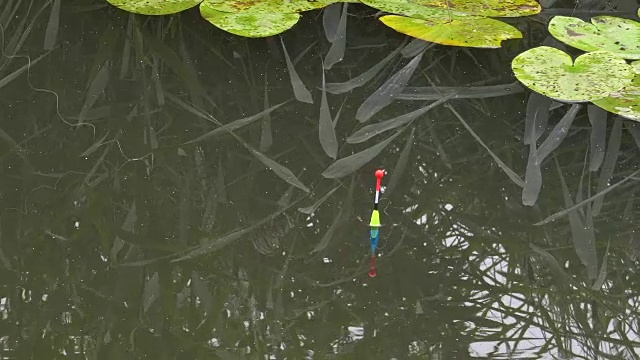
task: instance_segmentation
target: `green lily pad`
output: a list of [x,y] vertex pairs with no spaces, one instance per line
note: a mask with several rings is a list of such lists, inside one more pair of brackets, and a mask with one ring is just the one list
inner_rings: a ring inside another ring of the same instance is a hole
[[206,5],[208,8],[222,12],[235,13],[260,13],[265,14],[282,13],[295,13],[322,8],[338,1],[334,0],[317,0],[313,1],[303,0],[204,0],[203,5]]
[[402,16],[392,15],[388,15],[380,18],[383,23],[397,31],[416,38],[435,43],[445,45],[486,48],[496,48],[500,47],[503,40],[509,39],[522,38],[522,34],[515,28],[503,22],[488,18],[463,18],[449,19],[448,17],[439,19],[435,18],[425,20]]
[[421,19],[442,18],[446,17],[450,19],[456,19],[462,17],[469,16],[462,13],[434,7],[430,7],[424,6],[409,0],[361,0],[361,2],[376,9],[393,14],[398,14]]
[[146,15],[165,15],[177,13],[196,6],[202,2],[202,0],[107,0],[108,3],[123,10],[134,13]]
[[217,27],[223,30],[236,35],[255,38],[266,37],[279,34],[293,27],[298,21],[301,16],[297,13],[230,13],[217,11],[209,7],[206,3],[201,3],[200,10],[202,17]]
[[460,13],[490,17],[513,17],[526,16],[538,14],[541,10],[539,3],[534,0],[407,0],[428,7],[433,7],[455,11]]
[[590,23],[574,17],[556,16],[550,22],[548,26],[549,32],[557,39],[571,46],[584,51],[608,51],[628,59],[640,59],[640,23],[632,20],[608,16],[599,16],[592,18]]
[[640,61],[636,61],[630,65],[632,65],[636,74],[632,82],[619,91],[611,93],[608,97],[602,99],[591,101],[596,105],[608,111],[619,115],[625,118],[637,121],[640,121]]
[[440,17],[443,12],[449,17],[464,16],[499,17],[513,17],[533,15],[539,13],[541,9],[539,4],[534,0],[360,0],[365,4],[382,11],[418,18],[427,19],[431,18],[434,14]]
[[542,46],[528,50],[516,56],[512,62],[512,68],[518,80],[531,89],[546,96],[562,101],[581,102],[601,99],[629,84],[634,76],[634,71],[623,59],[610,52],[602,51],[587,53],[580,56],[573,62],[571,57],[562,51],[551,47]]

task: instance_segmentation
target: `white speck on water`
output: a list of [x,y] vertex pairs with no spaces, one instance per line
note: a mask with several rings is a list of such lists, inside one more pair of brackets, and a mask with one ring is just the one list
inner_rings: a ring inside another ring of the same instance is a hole
[[347,328],[349,332],[349,336],[353,342],[354,341],[355,341],[363,339],[364,335],[364,328],[360,326],[348,326]]
[[209,346],[214,347],[219,347],[220,345],[219,340],[217,338],[213,338],[208,341]]

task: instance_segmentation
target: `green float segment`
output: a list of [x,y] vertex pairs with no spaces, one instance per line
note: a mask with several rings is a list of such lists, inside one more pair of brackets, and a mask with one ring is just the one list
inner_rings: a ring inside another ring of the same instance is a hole
[[381,226],[380,221],[379,211],[377,210],[373,210],[373,212],[372,212],[369,226],[372,227],[379,227]]

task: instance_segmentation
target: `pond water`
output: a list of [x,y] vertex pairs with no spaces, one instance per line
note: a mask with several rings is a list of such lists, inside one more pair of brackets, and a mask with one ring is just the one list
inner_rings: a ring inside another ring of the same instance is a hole
[[[549,41],[544,25],[551,14],[627,13],[618,3],[561,1],[534,17],[508,20],[524,32],[524,39],[505,42],[501,49],[467,49],[416,42],[378,23],[374,9],[350,3],[344,58],[323,71],[331,45],[325,36],[322,11],[306,12],[298,25],[278,38],[248,39],[226,34],[201,19],[196,8],[175,16],[156,17],[132,16],[99,0],[62,3],[57,36],[52,39],[51,5],[36,1],[2,0],[0,83],[0,359],[323,359],[638,358],[638,245],[635,234],[639,128],[610,114],[606,128],[593,129],[584,104],[560,144],[553,129],[572,107],[538,98],[518,84],[509,68],[511,59],[524,50]],[[377,168],[386,169],[380,203],[382,225],[374,278],[369,278],[369,224]],[[538,108],[538,148],[551,133],[540,174],[527,173],[530,132],[524,131],[528,104],[531,118]],[[528,193],[523,197],[524,180],[542,183],[538,198]],[[607,145],[590,152],[591,144]]]

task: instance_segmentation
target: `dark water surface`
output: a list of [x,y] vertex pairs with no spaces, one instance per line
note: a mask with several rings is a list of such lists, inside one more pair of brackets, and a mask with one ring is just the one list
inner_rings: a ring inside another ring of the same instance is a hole
[[[324,72],[328,90],[365,73],[371,80],[339,94],[327,93],[328,113],[321,111],[323,64],[331,45],[326,39],[321,11],[305,13],[302,22],[279,38],[246,39],[226,34],[201,19],[196,8],[177,16],[155,17],[133,16],[95,0],[62,3],[57,34],[50,20],[51,6],[42,1],[0,0],[3,57],[0,61],[0,351],[2,359],[300,359],[638,358],[638,247],[635,236],[639,128],[610,115],[605,129],[592,127],[584,104],[559,147],[549,139],[541,174],[527,173],[527,183],[543,182],[535,206],[523,206],[523,186],[529,153],[525,123],[527,104],[545,103],[518,85],[510,70],[510,61],[517,53],[546,41],[545,16],[508,20],[524,32],[524,38],[494,50],[465,49],[415,42],[379,24],[372,9],[349,4],[345,58]],[[386,169],[377,278],[368,278],[368,225],[376,167]],[[547,102],[536,121],[539,148],[571,106]],[[444,96],[448,98],[414,120],[366,139],[361,129],[420,109]],[[584,2],[577,11],[631,11],[620,3]],[[611,191],[540,226],[535,223],[616,185]],[[384,97],[368,98],[389,80],[398,93],[386,107]],[[335,150],[338,160],[364,150],[362,164],[351,158],[328,171]],[[282,43],[299,77],[297,101]],[[397,73],[413,61],[417,65],[404,88]],[[576,4],[557,1],[549,12],[568,13]],[[369,117],[368,105],[382,109]]]

